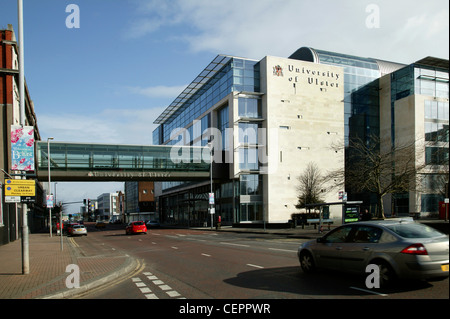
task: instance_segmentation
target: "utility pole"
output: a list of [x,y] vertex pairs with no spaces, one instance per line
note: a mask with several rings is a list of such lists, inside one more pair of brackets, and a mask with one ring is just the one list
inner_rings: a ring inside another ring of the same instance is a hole
[[[25,101],[24,78],[24,47],[23,24],[23,0],[17,0],[18,10],[18,19],[19,41],[19,86],[20,108],[20,117],[21,125],[23,128],[26,124],[25,113]],[[23,275],[29,274],[29,244],[27,204],[26,203],[22,203],[22,270]],[[26,175],[22,178],[26,179]]]

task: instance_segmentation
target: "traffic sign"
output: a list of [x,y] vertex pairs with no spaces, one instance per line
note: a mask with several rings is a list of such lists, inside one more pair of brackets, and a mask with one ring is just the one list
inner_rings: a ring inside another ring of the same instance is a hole
[[21,197],[19,196],[5,196],[5,203],[20,203]]
[[24,180],[6,179],[5,182],[5,196],[25,196],[29,197],[31,196],[35,196],[35,181],[33,180]]

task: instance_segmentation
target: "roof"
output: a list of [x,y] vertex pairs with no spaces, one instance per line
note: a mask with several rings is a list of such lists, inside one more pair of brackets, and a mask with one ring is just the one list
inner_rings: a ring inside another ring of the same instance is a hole
[[438,58],[429,56],[415,62],[415,64],[426,66],[430,66],[432,67],[446,69],[448,70],[449,68],[449,60]]

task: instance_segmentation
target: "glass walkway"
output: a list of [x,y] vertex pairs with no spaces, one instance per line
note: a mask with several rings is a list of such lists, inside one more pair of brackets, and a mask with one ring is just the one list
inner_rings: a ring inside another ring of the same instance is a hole
[[48,144],[44,141],[37,141],[36,146],[36,154],[37,162],[36,167],[38,180],[48,181],[48,165],[50,161],[50,173],[52,181],[133,181],[144,180],[167,181],[204,180],[209,179],[210,165],[210,155],[208,147],[154,146],[91,144],[53,142],[49,143],[50,151],[50,156],[48,156]]

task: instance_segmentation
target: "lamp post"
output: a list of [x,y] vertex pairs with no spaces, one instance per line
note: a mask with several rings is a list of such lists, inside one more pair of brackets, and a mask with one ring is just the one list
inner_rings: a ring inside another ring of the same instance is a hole
[[[26,124],[25,99],[25,90],[24,67],[24,44],[23,21],[23,0],[17,0],[18,16],[19,45],[19,97],[20,119],[21,126],[24,127]],[[29,243],[28,220],[28,208],[26,203],[22,203],[22,272],[24,275],[28,275],[30,270],[29,261]],[[23,178],[26,179],[25,175]]]
[[[60,204],[59,216],[60,234],[60,248],[62,252],[63,250],[63,231],[62,224],[63,226],[62,219],[62,208]],[[54,202],[56,205],[57,201],[57,196],[56,198],[57,191],[56,193],[57,187],[57,183],[55,183],[55,187]]]
[[[213,229],[213,217],[214,201],[213,184],[212,171],[213,159],[212,142],[210,142],[209,141],[208,146],[210,150],[210,190],[209,203],[210,207],[209,210],[211,217],[211,229]],[[212,198],[212,202],[211,200]]]
[[[47,149],[48,167],[48,195],[51,195],[51,185],[50,166],[50,140],[51,140],[55,139],[52,137],[48,137],[50,138],[47,138]],[[49,223],[50,233],[50,237],[52,237],[52,224],[51,211],[51,207],[49,207]],[[60,224],[60,232],[62,232],[62,229]]]

